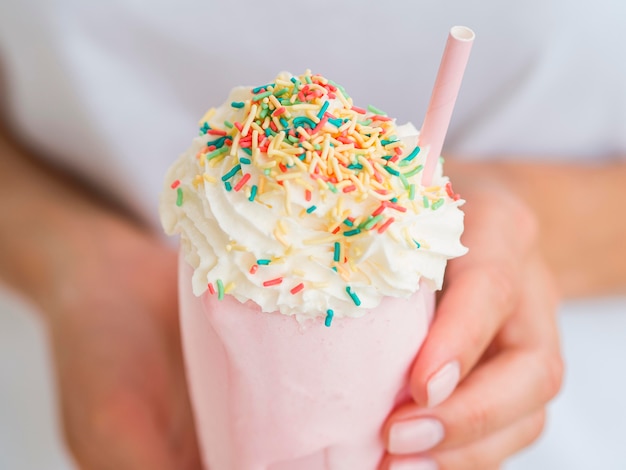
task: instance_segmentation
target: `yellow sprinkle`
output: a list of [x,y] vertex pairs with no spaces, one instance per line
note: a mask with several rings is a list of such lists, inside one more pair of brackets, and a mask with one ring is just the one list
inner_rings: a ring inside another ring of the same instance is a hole
[[237,285],[233,282],[229,282],[224,288],[224,293],[230,293],[236,286]]
[[348,101],[339,88],[334,92],[339,100],[343,103],[346,108],[351,108],[352,106],[351,102],[349,101]]
[[200,184],[204,181],[202,175],[196,175],[192,181],[192,183],[195,189],[197,189]]
[[241,135],[240,133],[237,133],[234,138],[230,153],[230,157],[231,155],[233,157],[237,155],[239,143]]
[[325,237],[316,239],[312,239],[304,240],[303,243],[305,245],[315,245],[329,243],[337,241],[342,239],[344,235],[340,234],[336,234],[329,236]]
[[247,136],[250,129],[251,124],[254,120],[255,119],[258,108],[257,104],[253,104],[251,107],[250,112],[243,126],[241,133],[244,137]]
[[291,203],[290,186],[288,181],[284,181],[283,188],[284,186],[285,194],[285,208],[287,215],[291,215],[292,214],[291,209]]
[[261,126],[264,130],[268,128],[270,123],[270,117],[268,116],[266,116]]
[[[300,104],[296,104],[289,107],[289,109],[294,110],[318,110],[319,106],[315,104],[308,104],[302,103]],[[296,98],[297,100],[297,95]]]
[[210,108],[204,115],[200,120],[198,123],[201,127],[205,122],[207,122],[212,118],[216,111],[216,109],[214,108]]
[[374,173],[374,169],[370,162],[364,157],[364,156],[360,155],[356,158],[358,158],[359,163],[361,163],[365,169],[370,175]]
[[297,276],[301,277],[305,277],[306,275],[307,274],[303,271],[298,269],[294,269],[293,271],[292,269],[292,273]]
[[203,175],[203,179],[207,182],[211,183],[215,183],[217,181],[216,178],[215,178],[207,173],[204,173]]
[[284,246],[287,248],[290,246],[288,242],[284,237],[282,233],[276,228],[273,233],[275,238]]

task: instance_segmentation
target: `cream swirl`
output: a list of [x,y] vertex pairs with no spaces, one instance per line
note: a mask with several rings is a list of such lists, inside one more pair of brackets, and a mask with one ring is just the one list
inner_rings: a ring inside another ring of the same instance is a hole
[[425,189],[419,182],[427,151],[417,148],[417,130],[410,124],[399,126],[375,109],[365,110],[354,106],[341,87],[308,72],[298,78],[281,73],[272,84],[255,88],[235,88],[224,105],[208,112],[201,122],[201,134],[168,171],[160,207],[162,223],[168,234],[179,233],[187,261],[194,268],[193,291],[199,296],[208,289],[216,295],[232,295],[242,302],[252,300],[266,312],[275,311],[304,318],[327,315],[329,309],[336,316],[359,316],[378,305],[384,296],[407,297],[416,291],[422,278],[434,289],[441,288],[446,261],[467,252],[460,242],[463,225],[462,201],[453,193],[439,166],[431,186]]

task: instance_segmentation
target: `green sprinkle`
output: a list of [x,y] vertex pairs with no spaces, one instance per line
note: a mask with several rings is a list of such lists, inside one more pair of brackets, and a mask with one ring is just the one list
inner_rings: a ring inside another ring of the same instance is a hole
[[245,164],[251,164],[251,160],[247,158],[243,157],[242,157],[239,159],[240,163]]
[[238,173],[241,169],[241,165],[239,164],[237,164],[229,171],[224,175],[222,177],[222,181],[226,181],[230,179]]
[[321,120],[324,115],[324,114],[328,108],[330,103],[328,102],[330,101],[325,101],[322,106],[320,110],[317,115],[317,118]]
[[218,296],[218,300],[223,300],[224,296],[224,287],[223,283],[221,279],[217,279],[216,283],[217,285]]
[[322,148],[320,144],[314,144],[313,146],[315,150],[321,150]]
[[285,118],[281,117],[279,120],[279,121],[285,128],[289,127],[289,123]]
[[409,189],[409,183],[405,175],[404,174],[400,174],[400,176],[399,176],[402,183],[403,183],[404,189]]
[[270,90],[271,91],[266,91],[262,93],[259,93],[255,95],[252,97],[252,101],[260,101],[264,98],[269,96],[273,94],[274,93]]
[[412,239],[414,243],[418,249],[421,248],[421,244],[414,239]]
[[422,171],[423,167],[423,165],[418,165],[418,166],[411,170],[405,173],[404,174],[405,177],[411,177]]
[[257,185],[252,185],[250,194],[249,199],[249,201],[254,201],[255,198],[258,190]]
[[326,313],[325,324],[326,327],[330,327],[334,316],[334,312],[332,309],[328,309]]
[[229,181],[225,182],[225,189],[230,192],[232,189],[232,185]]
[[409,187],[409,198],[410,200],[414,200],[415,196],[415,184],[410,184]]
[[306,75],[305,74],[305,79],[308,84],[312,84],[312,81],[310,76]]
[[181,187],[178,187],[177,190],[177,197],[176,204],[179,208],[182,205],[183,201],[183,191]]
[[264,110],[263,108],[259,114],[259,117],[262,119],[264,119],[270,112],[269,108],[265,108]]
[[355,163],[351,164],[347,167],[348,169],[357,170],[361,170],[363,167],[363,165],[359,163],[357,164],[353,164]]
[[371,112],[378,115],[385,115],[387,114],[383,111],[372,105],[368,105],[367,109]]
[[349,231],[346,231],[342,234],[347,237],[348,237],[357,235],[362,232],[360,228],[357,228]]
[[420,151],[420,147],[418,146],[416,146],[407,157],[406,157],[402,160],[405,161],[409,162],[413,160],[418,154]]
[[354,226],[353,222],[349,219],[346,218],[346,219],[342,222],[346,225],[350,227],[353,227]]
[[[244,151],[243,152],[250,156],[252,156],[252,151],[251,149],[246,147],[247,148],[242,148],[240,149]],[[240,159],[240,161],[246,159],[244,158],[245,159]]]
[[291,135],[287,135],[287,137],[286,137],[289,142],[294,143],[294,144],[299,142],[299,139],[296,137]]
[[301,83],[296,77],[292,77],[290,80],[296,85],[296,88],[300,88],[301,87]]
[[383,168],[389,173],[395,176],[399,176],[400,174],[398,171],[388,166],[384,166]]
[[440,198],[433,202],[430,209],[435,210],[442,206],[444,203],[444,199],[442,198]]
[[267,177],[268,176],[271,174],[271,170],[270,168],[266,168],[265,170],[264,168],[264,173]]
[[349,96],[343,86],[331,80],[328,80],[329,83],[334,86],[338,88],[347,99],[349,98]]
[[331,191],[331,192],[336,193],[338,192],[337,188],[331,183],[327,183],[327,185]]
[[265,89],[266,91],[269,87],[273,87],[276,85],[273,83],[269,83],[269,84],[258,86],[252,89],[252,93],[256,94],[260,92]]
[[328,122],[334,126],[338,128],[343,124],[343,120],[339,118],[330,118],[332,119],[328,119]]
[[227,136],[223,136],[215,140],[207,142],[205,145],[210,146],[214,145],[216,148],[220,148],[224,146],[226,139],[230,140],[231,138]]
[[257,262],[258,265],[263,265],[265,266],[270,264],[271,262],[271,260],[269,259],[258,259]]
[[429,208],[429,201],[428,197],[424,195],[423,198],[423,205],[425,209]]
[[306,211],[309,215],[310,214],[316,210],[317,209],[316,205],[313,205],[309,207],[306,209]]
[[351,298],[357,307],[361,305],[361,301],[355,292],[354,293],[348,285],[346,288],[346,291]]
[[225,120],[224,123],[225,126],[229,128],[233,128],[234,127],[232,123],[229,121]]
[[397,140],[392,140],[384,139],[386,140],[381,140],[381,145],[385,146],[399,141]]
[[225,146],[211,152],[205,155],[207,160],[211,160],[220,156],[230,151],[230,147]]
[[287,88],[282,88],[274,93],[274,96],[279,97],[285,93],[289,91],[288,90]]
[[231,106],[235,108],[243,108],[245,105],[245,103],[243,102],[231,102]]
[[293,126],[297,128],[297,127],[301,127],[304,125],[302,124],[307,124],[310,128],[314,128],[316,125],[314,121],[309,118],[305,116],[298,116],[293,119]]
[[335,242],[334,245],[334,254],[333,259],[335,262],[339,262],[340,260],[340,252],[341,246],[339,242]]
[[369,220],[367,222],[363,227],[366,230],[370,230],[379,222],[383,219],[383,214],[376,215],[378,216],[373,217]]

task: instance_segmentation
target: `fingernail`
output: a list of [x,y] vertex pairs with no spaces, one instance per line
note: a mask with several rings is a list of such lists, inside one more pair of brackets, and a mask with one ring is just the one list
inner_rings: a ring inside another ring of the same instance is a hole
[[438,465],[432,460],[428,458],[414,458],[410,459],[405,459],[397,461],[393,461],[389,466],[389,470],[438,470]]
[[444,430],[442,425],[438,420],[430,418],[421,418],[397,422],[390,427],[388,452],[399,455],[405,454],[422,452],[432,448],[440,442],[444,436]]
[[427,384],[427,392],[428,398],[427,407],[431,408],[437,406],[448,398],[457,386],[460,378],[460,365],[458,361],[452,361],[443,366],[442,368],[431,377]]

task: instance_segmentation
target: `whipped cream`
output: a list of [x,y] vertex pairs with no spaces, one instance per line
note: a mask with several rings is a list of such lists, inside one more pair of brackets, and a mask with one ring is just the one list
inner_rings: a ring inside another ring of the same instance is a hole
[[268,86],[234,88],[224,105],[208,111],[200,122],[200,134],[167,172],[160,206],[161,220],[167,234],[180,234],[186,260],[194,269],[192,281],[194,294],[200,296],[208,289],[214,296],[232,295],[242,302],[252,300],[265,312],[279,312],[304,318],[333,315],[359,317],[378,305],[384,296],[408,297],[419,288],[420,279],[433,289],[441,288],[447,260],[467,252],[460,242],[463,225],[462,200],[455,195],[439,164],[430,187],[422,187],[420,180],[428,149],[417,148],[418,132],[411,123],[399,126],[376,108],[358,109],[340,86],[308,71],[297,78],[283,72]]

